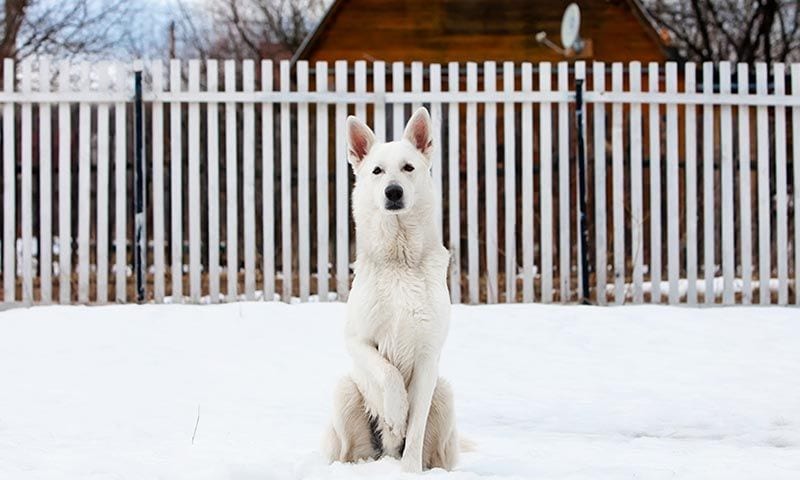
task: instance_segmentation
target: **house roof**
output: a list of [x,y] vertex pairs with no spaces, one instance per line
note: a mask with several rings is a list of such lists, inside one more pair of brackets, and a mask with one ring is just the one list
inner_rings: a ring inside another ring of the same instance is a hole
[[671,44],[670,36],[663,27],[659,26],[659,22],[644,6],[640,0],[625,0],[630,7],[633,13],[642,25],[646,27],[645,30],[659,46],[668,58],[674,58],[674,48]]
[[334,0],[316,26],[305,38],[292,57],[292,63],[305,58],[310,51],[315,47],[319,39],[330,23],[332,19],[342,7],[346,0]]
[[[319,21],[314,29],[305,38],[292,57],[291,60],[293,64],[298,60],[307,59],[318,44],[320,39],[335,17],[349,0],[333,0],[333,2]],[[660,32],[656,19],[649,13],[640,0],[616,0],[628,5],[631,11],[647,33],[655,42],[668,59],[674,56],[671,47],[665,43],[665,38]]]

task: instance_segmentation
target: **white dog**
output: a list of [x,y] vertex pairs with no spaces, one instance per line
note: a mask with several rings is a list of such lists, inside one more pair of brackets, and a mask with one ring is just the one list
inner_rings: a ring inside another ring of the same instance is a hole
[[437,376],[441,350],[448,331],[450,305],[446,279],[449,257],[436,227],[437,198],[430,173],[433,144],[431,119],[426,109],[420,108],[412,115],[401,141],[376,143],[373,132],[360,120],[352,116],[347,119],[348,159],[357,178],[353,194],[353,212],[356,228],[357,257],[353,284],[347,307],[346,344],[354,363],[352,374],[342,379],[335,392],[333,425],[327,434],[324,447],[330,461],[350,462],[387,455],[400,459],[404,471],[418,472],[425,468],[452,468],[457,460],[458,441],[455,429],[452,393],[446,382]]

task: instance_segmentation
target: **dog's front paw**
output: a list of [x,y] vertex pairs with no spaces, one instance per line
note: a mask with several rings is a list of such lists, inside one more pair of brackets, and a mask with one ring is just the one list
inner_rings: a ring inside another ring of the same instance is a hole
[[392,381],[387,383],[384,393],[384,420],[392,433],[399,438],[404,438],[406,431],[406,426],[409,406],[407,397],[407,393],[402,382]]

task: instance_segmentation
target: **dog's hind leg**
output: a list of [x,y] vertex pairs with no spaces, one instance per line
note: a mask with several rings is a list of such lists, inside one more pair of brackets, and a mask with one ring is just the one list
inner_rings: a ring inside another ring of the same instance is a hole
[[382,455],[389,456],[395,458],[400,459],[402,455],[405,442],[405,438],[400,437],[395,434],[385,421],[378,419],[377,422],[377,430],[380,436],[379,440],[381,445]]
[[380,445],[375,441],[374,425],[370,425],[370,418],[367,412],[362,395],[351,378],[347,376],[342,378],[334,390],[333,415],[333,422],[323,441],[323,453],[329,462],[353,462],[364,459],[377,458],[380,454]]
[[450,385],[440,376],[433,394],[425,433],[423,451],[423,469],[440,468],[451,470],[457,462],[459,450],[458,438],[455,426],[455,419],[453,403],[453,394]]

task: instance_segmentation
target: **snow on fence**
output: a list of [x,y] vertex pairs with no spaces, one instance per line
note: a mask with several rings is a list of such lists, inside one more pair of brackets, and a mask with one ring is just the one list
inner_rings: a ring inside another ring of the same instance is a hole
[[[366,118],[380,140],[398,138],[413,107],[428,105],[436,128],[432,173],[443,198],[440,229],[453,257],[448,279],[453,302],[568,302],[578,300],[580,259],[577,205],[576,128],[584,128],[586,137],[591,301],[598,303],[800,304],[800,169],[793,167],[800,152],[800,65],[660,64],[474,63],[435,64],[290,62],[144,62],[147,258],[147,294],[156,302],[346,298],[352,273],[354,235],[348,197],[352,179],[344,153],[344,127],[347,113]],[[132,301],[133,77],[130,64],[52,64],[43,59],[15,64],[6,59],[0,103],[2,110],[2,302],[43,303],[99,303]],[[575,125],[575,79],[585,79],[585,125]]]

